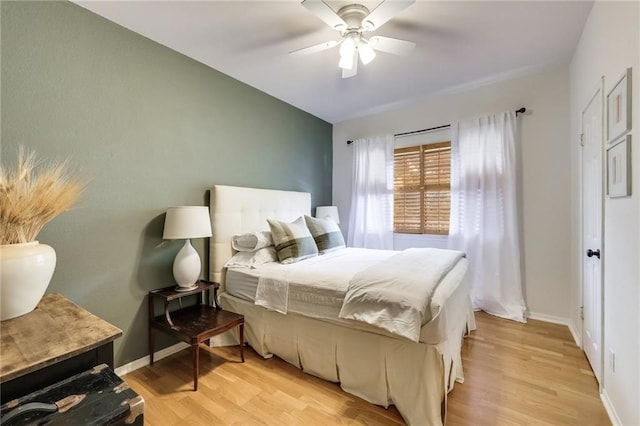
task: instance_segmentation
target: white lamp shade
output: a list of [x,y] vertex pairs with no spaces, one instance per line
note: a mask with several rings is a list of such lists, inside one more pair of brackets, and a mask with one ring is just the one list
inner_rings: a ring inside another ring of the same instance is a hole
[[179,207],[170,207],[167,209],[164,227],[163,239],[183,239],[208,237],[212,236],[211,225],[208,208],[205,206],[181,206]]
[[337,206],[317,206],[316,209],[316,213],[315,217],[324,219],[329,218],[338,224],[340,223],[338,210]]
[[354,36],[350,35],[343,40],[342,45],[341,45],[339,50],[340,56],[353,56],[354,52],[356,51],[357,47],[356,41],[354,40]]
[[350,70],[353,68],[354,62],[354,55],[352,54],[350,55],[341,55],[340,57],[339,64],[338,64],[340,68]]
[[180,289],[187,290],[191,288],[195,285],[199,278],[201,270],[201,263],[200,258],[197,252],[190,243],[190,238],[198,238],[209,237],[212,235],[209,211],[206,206],[181,206],[167,208],[163,235],[163,239],[186,239],[185,244],[178,253],[174,261],[173,268],[174,277]]
[[355,40],[354,40],[353,36],[347,36],[342,43],[340,47],[340,55],[339,68],[351,70],[354,65],[354,61],[355,53],[357,49]]
[[376,54],[372,47],[366,42],[363,42],[358,49],[359,55],[360,58],[365,65],[371,62],[376,56]]

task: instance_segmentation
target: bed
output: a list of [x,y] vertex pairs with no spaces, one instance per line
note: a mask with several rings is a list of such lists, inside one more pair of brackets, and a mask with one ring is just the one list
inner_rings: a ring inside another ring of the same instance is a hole
[[[230,240],[234,235],[268,229],[267,219],[290,221],[311,213],[311,197],[308,193],[217,185],[211,188],[211,216],[213,236],[210,240],[209,278],[221,283],[220,303],[222,308],[245,315],[245,339],[257,353],[266,358],[275,355],[310,374],[339,384],[343,390],[375,404],[387,407],[393,403],[407,423],[419,425],[439,425],[445,422],[447,394],[455,384],[464,380],[460,354],[463,336],[476,327],[469,295],[469,284],[465,278],[468,263],[465,258],[459,259],[436,287],[431,300],[439,305],[437,313],[416,331],[415,339],[400,337],[394,333],[362,322],[337,317],[342,300],[331,286],[317,286],[319,293],[313,298],[298,291],[306,283],[292,283],[289,288],[286,314],[256,304],[258,277],[256,272],[246,268],[224,268],[225,263],[234,255]],[[394,254],[375,251],[368,254],[362,249],[346,249],[300,262],[318,270],[337,264],[347,265],[359,262],[368,262],[366,256],[384,259]],[[329,302],[317,304],[319,299]],[[348,256],[355,256],[355,262]]]

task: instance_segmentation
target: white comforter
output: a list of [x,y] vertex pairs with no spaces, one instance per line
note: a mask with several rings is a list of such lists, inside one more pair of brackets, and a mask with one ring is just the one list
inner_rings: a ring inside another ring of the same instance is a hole
[[303,286],[306,292],[324,297],[332,297],[342,302],[350,281],[354,275],[396,254],[397,252],[385,250],[373,250],[357,248],[348,248],[301,261],[296,263],[284,265],[276,262],[262,265],[254,270],[259,278],[255,301],[256,304],[284,314],[288,313],[289,286],[293,284]]
[[419,341],[420,327],[434,317],[440,307],[431,305],[431,297],[437,285],[463,255],[462,252],[434,249],[409,249],[401,252],[349,248],[288,265],[276,263],[264,265],[255,270],[259,277],[255,304],[284,314],[288,313],[289,286],[293,283],[304,286],[307,293],[317,292],[325,297],[331,297],[343,303],[340,317],[359,321],[369,324],[414,341]]
[[400,336],[419,342],[421,326],[434,318],[441,307],[431,303],[434,291],[442,279],[465,254],[458,251],[429,248],[414,248],[405,250],[354,275],[349,284],[339,316],[340,318],[360,321],[379,327]]

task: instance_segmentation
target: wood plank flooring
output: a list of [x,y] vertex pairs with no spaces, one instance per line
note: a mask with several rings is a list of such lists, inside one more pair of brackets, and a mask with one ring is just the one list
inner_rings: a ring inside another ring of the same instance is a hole
[[[192,360],[190,350],[185,350],[124,376],[129,385],[145,399],[145,425],[283,425],[287,424],[310,425],[399,425],[404,423],[395,406],[387,409],[370,404],[341,390],[339,386],[306,374],[276,357],[265,361],[250,348],[245,349],[245,364],[239,363],[238,348],[201,348],[199,390],[192,392]],[[458,383],[448,397],[448,425],[611,425],[599,397],[597,383],[583,353],[576,346],[567,327],[531,320],[525,325],[476,312],[477,330],[465,339],[463,348],[464,384]]]

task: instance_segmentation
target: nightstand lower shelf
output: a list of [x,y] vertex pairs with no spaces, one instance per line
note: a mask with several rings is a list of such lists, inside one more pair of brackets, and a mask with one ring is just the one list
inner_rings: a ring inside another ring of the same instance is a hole
[[243,342],[244,322],[244,316],[232,312],[220,310],[207,305],[195,305],[170,312],[170,319],[174,325],[169,324],[167,315],[157,316],[150,320],[149,327],[149,338],[150,364],[153,365],[154,357],[155,330],[159,330],[171,335],[191,345],[193,353],[194,383],[194,391],[197,391],[199,364],[199,344],[217,335],[239,326],[240,348],[241,361],[244,362]]

